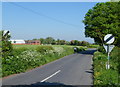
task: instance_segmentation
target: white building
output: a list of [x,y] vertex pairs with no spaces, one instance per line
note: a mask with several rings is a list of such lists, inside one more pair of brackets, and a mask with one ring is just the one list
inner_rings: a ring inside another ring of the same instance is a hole
[[25,44],[25,41],[23,40],[10,40],[12,44]]

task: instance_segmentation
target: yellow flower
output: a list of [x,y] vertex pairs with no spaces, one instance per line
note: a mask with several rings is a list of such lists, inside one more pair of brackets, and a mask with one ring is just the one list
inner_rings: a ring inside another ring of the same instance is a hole
[[100,72],[96,72],[95,75],[96,76],[98,77],[100,74]]

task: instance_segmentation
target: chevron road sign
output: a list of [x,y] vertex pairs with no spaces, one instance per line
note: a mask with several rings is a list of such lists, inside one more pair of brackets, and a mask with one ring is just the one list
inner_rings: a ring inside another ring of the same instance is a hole
[[3,35],[3,36],[10,35],[10,31],[6,30],[4,30]]
[[112,34],[108,34],[104,37],[104,42],[105,40],[106,44],[112,44],[113,43],[115,39],[113,35]]

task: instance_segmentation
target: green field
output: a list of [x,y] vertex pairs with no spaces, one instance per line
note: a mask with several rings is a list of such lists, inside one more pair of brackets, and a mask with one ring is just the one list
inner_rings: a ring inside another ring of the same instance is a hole
[[[66,45],[13,45],[13,48],[19,48],[24,47],[29,49],[33,49],[38,47],[41,46],[46,46],[59,47],[67,47],[65,46],[70,47],[84,47],[82,46],[78,46]],[[97,46],[96,44],[95,46]]]
[[19,48],[23,48],[34,49],[40,46],[43,46],[41,45],[13,45],[13,47],[14,49]]

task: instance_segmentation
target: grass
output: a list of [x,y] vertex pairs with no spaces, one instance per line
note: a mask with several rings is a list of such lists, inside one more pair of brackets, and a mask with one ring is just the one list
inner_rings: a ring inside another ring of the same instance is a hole
[[94,85],[98,85],[102,86],[102,85],[107,87],[108,86],[110,85],[114,87],[115,85],[115,87],[118,86],[120,79],[120,71],[119,73],[120,66],[119,61],[120,63],[120,48],[116,47],[115,47],[111,53],[110,56],[110,69],[106,69],[106,62],[108,61],[107,58],[107,54],[103,54],[102,52],[98,52],[98,51],[94,53],[94,57],[93,59],[94,63],[93,61],[94,65]]
[[100,46],[98,45],[90,45],[87,47],[92,48],[98,48]]
[[[63,57],[74,53],[73,48],[75,46],[59,45],[13,45],[13,51],[11,55],[5,58],[2,58],[2,69],[3,73],[2,77],[4,77],[9,75],[18,73],[22,72],[26,72],[27,70],[32,69],[34,68],[48,63]],[[79,51],[81,48],[83,51],[84,47],[79,47]]]
[[42,45],[13,45],[14,50],[15,49],[17,48],[21,48],[24,47],[22,48],[34,49]]

